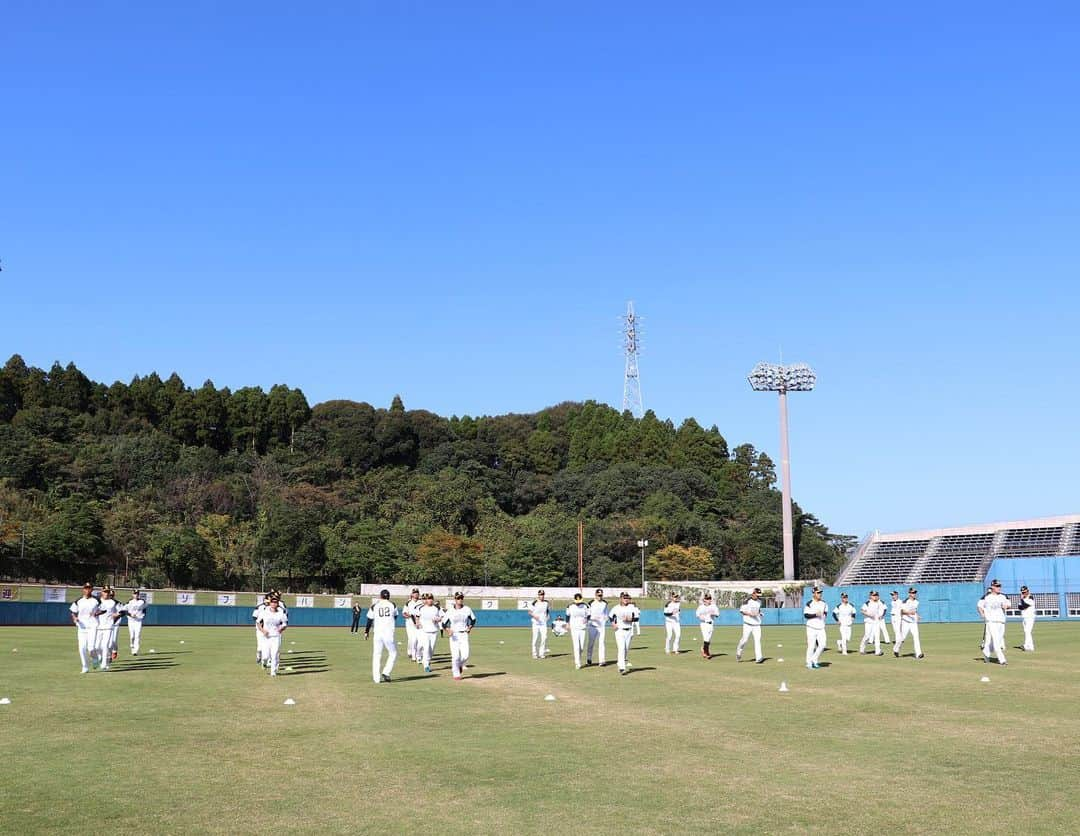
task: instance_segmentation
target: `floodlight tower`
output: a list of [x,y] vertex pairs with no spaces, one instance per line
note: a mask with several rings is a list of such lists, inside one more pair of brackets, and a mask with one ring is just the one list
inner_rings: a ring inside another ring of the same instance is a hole
[[794,557],[788,436],[787,391],[812,391],[816,383],[816,373],[806,364],[778,365],[761,362],[747,376],[753,391],[775,391],[779,393],[782,483],[783,551],[784,580],[794,580]]
[[625,357],[624,387],[622,408],[624,412],[628,410],[637,418],[641,418],[643,414],[643,403],[638,366],[639,338],[639,321],[634,312],[633,301],[628,301],[627,306],[627,312],[623,319],[624,323],[623,342]]

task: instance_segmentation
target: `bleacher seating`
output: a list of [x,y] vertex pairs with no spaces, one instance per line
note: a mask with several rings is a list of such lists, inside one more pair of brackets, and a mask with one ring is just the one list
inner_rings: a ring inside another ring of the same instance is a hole
[[1051,556],[1059,554],[1080,555],[1080,514],[1069,516],[883,535],[875,531],[853,555],[836,580],[837,584],[953,583],[983,581],[988,568],[996,557],[1018,558]]

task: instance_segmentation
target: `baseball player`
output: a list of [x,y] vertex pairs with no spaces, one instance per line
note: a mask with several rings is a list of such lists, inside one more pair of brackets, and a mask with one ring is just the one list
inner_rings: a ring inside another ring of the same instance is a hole
[[842,655],[848,655],[848,645],[850,641],[856,613],[854,606],[850,604],[846,593],[841,593],[841,603],[834,608],[833,613],[834,618],[839,624],[840,637],[837,642],[837,648]]
[[861,606],[861,611],[864,617],[864,635],[861,641],[859,650],[860,654],[865,654],[865,646],[872,641],[876,656],[884,655],[881,649],[881,631],[887,606],[880,599],[878,591],[871,591],[868,601]]
[[1034,652],[1035,648],[1033,641],[1033,629],[1036,617],[1036,610],[1035,601],[1028,587],[1025,585],[1021,587],[1019,608],[1021,613],[1024,635],[1022,650],[1028,652]]
[[[899,592],[894,590],[890,594],[891,598],[890,607],[890,622],[892,627],[894,638],[894,642],[898,642],[900,637],[902,620],[901,611],[903,603],[899,597]],[[883,641],[889,642],[888,632],[882,624],[883,635]]]
[[912,636],[916,659],[924,658],[921,648],[919,632],[919,621],[917,591],[914,587],[908,589],[908,598],[901,603],[900,610],[901,615],[900,632],[894,645],[894,656],[899,657],[901,647],[908,636]]
[[663,609],[665,629],[665,654],[673,653],[677,655],[679,651],[679,644],[681,637],[681,602],[679,593],[671,592],[669,600]]
[[416,613],[418,631],[421,654],[420,662],[426,672],[431,673],[431,661],[436,642],[443,619],[443,613],[440,607],[435,603],[434,596],[430,593],[425,593],[421,599],[421,605]]
[[100,600],[93,596],[93,586],[88,582],[83,585],[82,592],[82,597],[73,602],[69,608],[72,624],[77,627],[78,648],[81,662],[81,673],[87,673],[95,662],[97,651],[96,647],[98,624],[98,615],[100,611]]
[[590,615],[588,627],[587,665],[593,664],[594,652],[594,647],[597,648],[597,661],[602,668],[605,664],[605,637],[608,620],[608,607],[603,595],[603,589],[595,589],[594,599],[589,603]]
[[609,618],[614,628],[617,652],[617,658],[618,668],[621,675],[626,675],[632,666],[629,660],[629,652],[633,634],[634,623],[640,621],[640,611],[631,601],[629,593],[623,592],[620,596],[620,603],[611,609]]
[[719,610],[713,603],[712,594],[707,592],[703,597],[702,602],[694,612],[699,622],[702,638],[702,656],[706,659],[711,659],[710,643],[714,630],[714,619],[719,616]]
[[267,606],[268,596],[263,596],[262,600],[258,602],[252,613],[252,617],[255,628],[257,647],[256,658],[257,664],[266,665],[268,661],[268,656],[266,649],[265,637],[262,631],[259,627],[259,621],[264,610]]
[[984,645],[983,652],[984,662],[988,662],[992,652],[996,652],[997,658],[1000,665],[1006,665],[1005,642],[1006,613],[1011,604],[1007,596],[1001,594],[1001,585],[999,580],[995,579],[991,583],[991,593],[983,599],[981,608],[986,624],[986,631],[989,639]]
[[417,661],[422,660],[422,650],[420,646],[420,638],[415,619],[421,605],[420,594],[418,588],[413,588],[408,599],[402,607],[402,613],[405,623],[407,642],[407,653],[410,660]]
[[265,606],[257,622],[257,626],[264,637],[264,653],[267,658],[270,676],[276,676],[279,665],[280,655],[281,638],[288,625],[287,613],[280,607],[280,600],[276,597],[272,597]]
[[134,589],[130,600],[124,606],[127,617],[127,624],[129,631],[129,637],[130,651],[133,656],[137,656],[140,650],[141,634],[147,610],[147,603],[142,597],[141,589]]
[[121,617],[112,587],[105,585],[102,590],[102,597],[99,604],[98,625],[96,640],[99,661],[101,670],[108,670],[110,661],[114,658],[112,644],[113,635],[119,619]]
[[453,597],[453,605],[445,614],[443,624],[450,629],[450,641],[453,679],[460,681],[470,655],[469,636],[476,623],[476,617],[471,608],[465,605],[463,593],[457,591]]
[[822,600],[822,590],[816,586],[812,592],[812,598],[806,605],[803,612],[806,628],[807,651],[805,660],[807,669],[816,669],[820,668],[819,658],[827,645],[826,626],[826,620],[828,612],[827,604]]
[[537,597],[530,605],[528,610],[531,618],[532,634],[531,641],[532,659],[544,659],[547,652],[547,640],[548,620],[550,613],[550,605],[545,598],[545,591],[541,589],[537,593]]
[[758,665],[764,662],[761,647],[761,626],[762,622],[761,607],[761,589],[755,587],[752,591],[750,597],[739,609],[743,624],[743,632],[736,649],[736,662],[741,661],[743,650],[749,639],[753,637],[755,648],[755,660]]
[[580,670],[582,666],[582,656],[585,651],[590,619],[590,606],[584,602],[582,593],[575,593],[572,603],[566,608],[566,617],[569,625],[575,668]]
[[[395,635],[396,620],[399,614],[397,607],[391,602],[389,589],[382,589],[379,598],[368,611],[364,635],[365,640],[374,631],[374,638],[372,648],[372,674],[374,683],[390,682],[390,676],[397,658]],[[387,655],[385,665],[382,665],[382,653],[384,649]]]

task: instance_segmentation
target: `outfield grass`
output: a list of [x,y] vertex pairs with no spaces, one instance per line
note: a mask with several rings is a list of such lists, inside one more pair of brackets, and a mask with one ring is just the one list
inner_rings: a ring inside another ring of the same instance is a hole
[[[551,659],[529,659],[527,629],[476,629],[470,677],[454,683],[442,639],[431,677],[400,654],[394,683],[371,683],[369,645],[344,629],[293,628],[285,634],[282,676],[270,680],[255,664],[252,628],[145,628],[143,656],[120,660],[113,671],[80,675],[73,628],[0,628],[0,686],[4,773],[0,795],[0,832],[37,833],[119,827],[147,833],[268,832],[372,833],[392,830],[446,833],[675,833],[732,830],[738,832],[1075,833],[1080,767],[1080,624],[1038,624],[1036,655],[1011,650],[1008,668],[976,662],[978,625],[924,625],[925,660],[826,653],[822,670],[808,671],[801,665],[805,644],[801,628],[765,628],[766,665],[734,662],[735,628],[718,628],[713,647],[725,654],[706,663],[697,654],[697,630],[685,627],[683,655],[664,656],[662,628],[647,628],[634,644],[632,675],[619,677],[614,666],[573,671],[568,638],[550,638]],[[1020,628],[1010,623],[1010,644],[1019,643]]]

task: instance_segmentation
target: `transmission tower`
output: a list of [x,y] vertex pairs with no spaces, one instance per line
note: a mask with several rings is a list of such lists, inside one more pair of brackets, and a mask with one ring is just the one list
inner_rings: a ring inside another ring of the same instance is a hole
[[637,418],[641,418],[643,414],[643,405],[638,364],[638,357],[640,345],[639,320],[634,311],[633,302],[629,301],[627,305],[627,311],[624,317],[623,345],[625,356],[625,367],[622,411],[629,411]]

